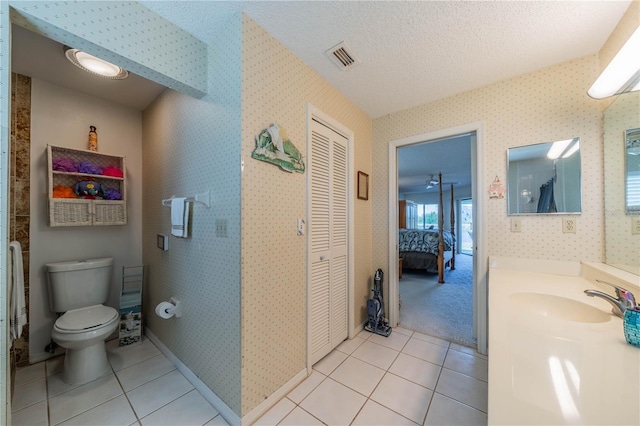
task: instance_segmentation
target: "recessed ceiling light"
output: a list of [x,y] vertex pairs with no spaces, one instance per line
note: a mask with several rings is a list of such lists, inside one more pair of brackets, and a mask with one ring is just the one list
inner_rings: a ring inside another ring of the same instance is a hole
[[69,61],[81,69],[96,76],[109,79],[124,79],[128,77],[128,72],[123,68],[77,49],[65,46],[65,55]]

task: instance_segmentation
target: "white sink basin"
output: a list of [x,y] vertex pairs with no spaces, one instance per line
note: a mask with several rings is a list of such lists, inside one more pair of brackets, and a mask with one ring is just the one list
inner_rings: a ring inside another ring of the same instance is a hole
[[544,317],[559,319],[568,321],[588,323],[601,323],[609,321],[612,315],[593,306],[571,299],[560,296],[538,293],[522,292],[524,293],[515,293],[510,296],[510,301],[514,309],[525,310]]

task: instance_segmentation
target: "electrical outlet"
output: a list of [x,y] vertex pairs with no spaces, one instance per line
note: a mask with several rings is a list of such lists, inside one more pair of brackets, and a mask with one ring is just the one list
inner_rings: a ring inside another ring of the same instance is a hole
[[517,217],[512,217],[511,220],[511,232],[514,233],[520,233],[522,230],[521,218]]
[[576,233],[577,224],[576,223],[576,219],[572,217],[562,218],[562,227],[563,233]]
[[635,234],[640,234],[640,216],[635,216],[631,218],[632,224],[632,234],[637,235]]
[[227,220],[225,219],[216,219],[215,222],[215,235],[218,237],[222,237],[226,238],[228,236],[227,231]]

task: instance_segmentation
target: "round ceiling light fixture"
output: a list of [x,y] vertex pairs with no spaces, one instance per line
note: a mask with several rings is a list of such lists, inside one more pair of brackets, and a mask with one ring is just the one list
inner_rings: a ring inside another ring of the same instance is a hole
[[65,46],[65,55],[68,60],[79,68],[89,73],[99,77],[118,80],[128,78],[128,72],[123,68],[77,49]]

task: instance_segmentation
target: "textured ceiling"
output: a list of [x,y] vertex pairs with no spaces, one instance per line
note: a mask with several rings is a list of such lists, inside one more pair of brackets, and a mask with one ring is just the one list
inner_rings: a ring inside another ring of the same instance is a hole
[[[210,41],[232,16],[244,12],[369,115],[374,118],[416,106],[541,68],[598,52],[628,7],[631,1],[478,1],[470,2],[448,1],[144,1],[145,5],[205,42]],[[345,40],[362,62],[348,71],[339,70],[326,56],[324,51]]]

